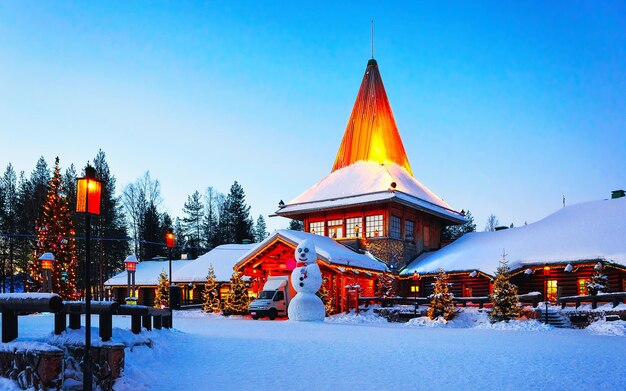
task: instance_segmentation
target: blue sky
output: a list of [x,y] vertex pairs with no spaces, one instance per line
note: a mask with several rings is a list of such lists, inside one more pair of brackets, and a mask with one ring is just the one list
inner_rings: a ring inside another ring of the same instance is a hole
[[[280,198],[288,201],[330,173],[370,52],[370,19],[376,19],[375,55],[416,178],[457,209],[471,209],[481,230],[489,213],[495,213],[503,224],[533,222],[560,208],[564,194],[568,204],[607,198],[612,190],[626,187],[626,7],[623,2],[456,2],[441,4],[414,2],[311,2],[307,6],[290,2],[51,2],[7,1],[0,4],[0,168],[10,163],[29,174],[41,154],[51,163],[58,154],[63,165],[82,165],[102,147],[120,188],[148,170],[161,181],[165,209],[177,216],[188,194],[211,185],[225,193],[235,179],[243,185],[254,216],[273,213]],[[287,220],[272,217],[269,228],[285,228]]]

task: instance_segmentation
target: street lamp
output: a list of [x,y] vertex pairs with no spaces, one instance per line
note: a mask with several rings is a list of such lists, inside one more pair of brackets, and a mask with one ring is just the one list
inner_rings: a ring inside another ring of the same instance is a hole
[[414,315],[416,318],[417,314],[417,310],[418,306],[417,302],[417,298],[419,283],[419,273],[416,271],[414,271],[413,276],[414,285],[413,286],[415,302]]
[[55,258],[53,254],[48,251],[38,258],[41,264],[42,283],[42,292],[47,293],[52,293],[52,277],[51,275]]
[[135,255],[129,255],[124,261],[127,273],[127,303],[130,299],[135,304],[137,303],[137,299],[134,294],[135,290],[135,278],[136,266],[138,261]]
[[171,227],[166,233],[166,245],[169,251],[169,272],[168,276],[169,280],[169,303],[168,305],[171,310],[172,307],[172,295],[173,291],[172,286],[172,249],[175,244],[175,236]]
[[85,170],[85,176],[77,179],[76,213],[85,213],[85,239],[86,243],[85,258],[85,328],[85,348],[83,362],[83,390],[92,391],[92,374],[90,350],[91,344],[91,297],[90,264],[90,255],[91,215],[100,215],[100,205],[102,182],[95,177],[96,170],[88,164]]

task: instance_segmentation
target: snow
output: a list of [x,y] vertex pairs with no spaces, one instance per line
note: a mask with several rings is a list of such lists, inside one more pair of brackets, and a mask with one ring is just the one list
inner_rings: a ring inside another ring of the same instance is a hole
[[469,233],[440,250],[421,255],[401,271],[401,275],[411,275],[416,271],[422,274],[436,273],[440,267],[448,272],[477,270],[490,275],[494,275],[500,260],[503,249],[505,249],[511,270],[523,268],[537,264],[564,263],[575,263],[580,261],[599,260],[616,263],[626,267],[626,198],[622,198],[584,203],[568,206],[537,222],[524,226],[498,231]]
[[212,264],[217,281],[224,282],[230,281],[234,271],[233,268],[239,258],[250,251],[257,244],[226,244],[215,247],[215,248],[173,272],[173,282],[206,282],[210,265]]
[[593,323],[585,329],[591,333],[599,335],[616,336],[626,336],[626,321],[620,320],[612,321],[600,320]]
[[[278,215],[320,209],[327,209],[382,201],[396,198],[436,214],[442,215],[460,223],[464,222],[463,216],[454,210],[440,198],[413,177],[406,169],[392,162],[382,163],[361,161],[335,171],[294,199],[276,212]],[[395,189],[390,188],[392,181],[396,183]]]
[[[116,382],[115,389],[119,391],[164,389],[293,390],[333,389],[344,390],[416,389],[527,389],[543,385],[552,389],[578,389],[611,390],[623,389],[623,370],[626,366],[626,338],[615,332],[610,334],[608,330],[624,326],[619,321],[596,325],[598,329],[538,329],[510,326],[504,330],[480,326],[485,314],[473,309],[465,309],[466,319],[457,319],[471,326],[463,327],[440,326],[435,327],[390,323],[370,313],[338,315],[321,322],[255,321],[245,317],[225,317],[194,311],[174,312],[174,330],[154,330],[148,333],[154,347],[140,346],[126,349],[125,376]],[[20,317],[20,341],[50,336],[53,326],[53,315],[47,314]],[[114,327],[128,329],[130,321],[127,317],[114,317]],[[0,389],[12,389],[11,383],[0,381]],[[447,376],[438,376],[436,371],[449,371]],[[601,330],[608,335],[598,335]]]
[[[158,276],[163,271],[169,274],[169,263],[168,259],[163,261],[143,261],[136,264],[135,281],[135,285],[150,286],[154,286],[158,285]],[[105,286],[127,286],[127,271],[123,271],[105,282]],[[179,269],[194,261],[186,260],[172,260],[172,274],[175,274]]]
[[270,243],[277,239],[281,239],[291,244],[296,247],[305,240],[311,240],[314,244],[319,258],[329,263],[336,265],[341,265],[372,270],[381,272],[388,271],[387,266],[382,262],[378,260],[370,254],[361,254],[339,243],[328,237],[309,233],[301,231],[285,230],[277,230],[262,242],[258,244],[238,261],[237,265],[242,264],[255,254],[256,250],[264,248]]

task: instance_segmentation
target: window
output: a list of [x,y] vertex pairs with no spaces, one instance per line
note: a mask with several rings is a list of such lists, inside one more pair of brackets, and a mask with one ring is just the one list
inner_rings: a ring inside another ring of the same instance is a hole
[[283,291],[277,291],[273,299],[275,301],[279,301],[284,300],[284,295]]
[[558,283],[557,285],[557,280],[547,280],[546,286],[547,292],[547,296],[549,301],[553,301],[556,300],[557,296],[557,289]]
[[419,293],[419,285],[412,285],[411,288],[411,293]]
[[362,220],[361,216],[356,218],[352,218],[346,219],[346,237],[351,238],[357,237],[361,236],[362,230],[361,232],[362,224]]
[[414,222],[410,220],[405,220],[405,240],[409,241],[413,241],[414,239]]
[[586,284],[588,282],[584,279],[578,279],[577,289],[578,295],[584,295],[587,293],[587,289]]
[[472,297],[473,295],[472,287],[465,284],[463,284],[463,296],[466,297]]
[[383,228],[383,215],[376,215],[372,216],[365,216],[366,228],[366,237],[375,237],[382,236]]
[[328,236],[334,239],[342,238],[343,236],[343,220],[339,219],[341,220],[331,220],[327,222],[328,230]]
[[400,239],[401,237],[401,220],[399,217],[391,215],[390,228],[390,237],[394,239]]
[[324,222],[322,221],[320,222],[313,222],[309,223],[309,232],[315,234],[324,236]]

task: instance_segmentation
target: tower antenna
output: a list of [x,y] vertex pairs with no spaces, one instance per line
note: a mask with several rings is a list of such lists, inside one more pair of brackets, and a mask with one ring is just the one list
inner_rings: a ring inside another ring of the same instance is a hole
[[372,59],[374,59],[374,21],[372,18],[371,23],[371,43],[372,55]]

